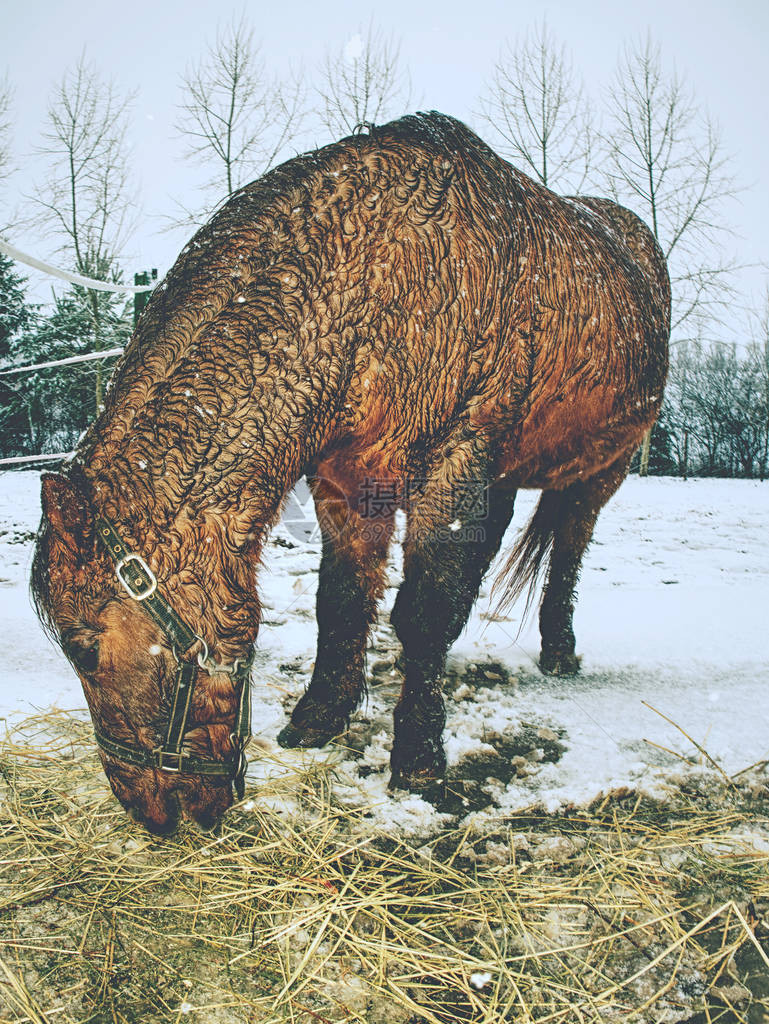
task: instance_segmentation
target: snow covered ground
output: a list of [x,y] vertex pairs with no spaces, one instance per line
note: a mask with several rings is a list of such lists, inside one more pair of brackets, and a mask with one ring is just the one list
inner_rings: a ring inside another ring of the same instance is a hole
[[[448,723],[445,738],[456,798],[437,811],[418,796],[386,793],[392,709],[399,687],[396,640],[386,620],[398,584],[399,546],[393,545],[390,586],[369,653],[370,692],[343,745],[314,752],[287,752],[274,739],[311,674],[315,637],[314,602],[319,544],[296,544],[296,531],[278,527],[269,545],[259,585],[265,609],[254,672],[252,798],[259,800],[265,778],[296,773],[315,762],[334,761],[336,798],[352,806],[369,807],[371,828],[422,835],[450,820],[448,815],[474,815],[476,823],[527,807],[557,808],[582,803],[622,786],[660,795],[686,771],[700,771],[708,763],[683,734],[652,708],[671,719],[730,774],[769,758],[769,482],[629,478],[602,514],[585,563],[575,618],[578,652],[583,655],[582,674],[574,680],[545,679],[537,670],[538,638],[535,616],[521,628],[514,609],[508,620],[490,617],[490,575],[466,629],[451,651],[447,684]],[[34,534],[39,518],[39,473],[28,471],[0,474],[0,618],[4,643],[0,672],[0,716],[13,717],[51,708],[85,708],[78,681],[64,658],[45,637],[30,606],[26,588]],[[508,539],[526,522],[537,495],[522,493]],[[290,787],[282,798],[290,814]]]

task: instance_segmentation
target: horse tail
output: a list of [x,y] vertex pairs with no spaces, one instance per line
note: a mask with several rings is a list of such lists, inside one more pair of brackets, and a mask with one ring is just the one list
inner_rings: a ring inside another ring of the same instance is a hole
[[545,564],[552,549],[555,532],[562,515],[565,495],[563,491],[545,490],[541,495],[536,508],[529,522],[510,553],[492,588],[492,596],[499,588],[503,588],[495,610],[497,614],[507,609],[526,591],[526,601],[522,624],[534,603],[538,587],[545,570]]

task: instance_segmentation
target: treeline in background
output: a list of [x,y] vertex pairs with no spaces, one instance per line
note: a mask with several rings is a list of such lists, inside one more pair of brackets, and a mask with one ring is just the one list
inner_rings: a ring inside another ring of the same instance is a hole
[[[668,261],[673,289],[671,369],[663,410],[639,469],[656,474],[765,477],[769,471],[769,286],[760,300],[738,294],[739,266],[729,221],[731,205],[742,187],[733,171],[738,160],[724,149],[718,129],[683,78],[668,69],[652,37],[625,47],[599,102],[590,99],[566,49],[543,22],[503,46],[468,122],[501,154],[540,183],[560,193],[608,196],[639,213],[654,233]],[[309,75],[298,71],[280,77],[272,72],[252,29],[244,18],[222,27],[215,41],[181,75],[175,130],[185,157],[199,167],[199,191],[178,198],[163,218],[165,229],[189,233],[235,190],[298,151],[329,143],[367,123],[382,123],[419,107],[397,40],[369,24]],[[41,240],[50,259],[80,275],[123,284],[132,236],[141,213],[128,145],[133,95],[123,94],[83,56],[52,92],[35,157],[40,172],[20,209],[0,211],[0,234],[10,242],[17,230]],[[134,303],[123,296],[74,286],[58,288],[47,306],[27,302],[23,270],[0,253],[0,458],[69,451],[98,411],[116,356],[9,374],[15,368],[122,348],[133,330]],[[14,94],[11,81],[0,79],[0,193],[13,171]]]

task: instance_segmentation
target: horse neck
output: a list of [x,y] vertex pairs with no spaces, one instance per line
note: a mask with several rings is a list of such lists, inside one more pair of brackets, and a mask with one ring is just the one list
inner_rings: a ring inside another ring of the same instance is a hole
[[[276,269],[249,290],[232,274],[185,274],[183,260],[171,274],[166,292],[153,302],[128,347],[107,394],[105,410],[83,439],[78,457],[85,467],[97,505],[145,556],[152,555],[172,588],[179,581],[180,595],[209,608],[216,601],[215,619],[227,630],[230,622],[253,620],[254,578],[265,530],[275,521],[283,497],[335,429],[333,393],[313,361],[311,370],[296,338],[301,311],[277,301],[286,274]],[[323,363],[325,378],[342,379],[339,355]],[[267,287],[274,276],[281,281],[277,291]]]
[[[204,326],[163,330],[151,323],[155,331],[138,328],[108,393],[105,409],[83,438],[78,455],[106,514],[127,525],[132,533],[159,544],[171,531],[188,532],[191,523],[209,516],[212,523],[225,523],[237,535],[258,532],[273,520],[283,496],[300,475],[308,459],[306,434],[290,416],[297,403],[286,401],[285,387],[273,378],[292,372],[284,354],[281,362],[266,357],[232,330],[220,347],[207,341]],[[317,395],[303,395],[303,411],[312,423]],[[227,321],[223,314],[217,321],[220,330]]]
[[256,573],[266,532],[277,516],[285,485],[272,476],[266,481],[252,465],[248,478],[244,467],[229,475],[222,473],[216,486],[206,486],[204,474],[197,486],[180,489],[178,476],[158,474],[157,464],[106,448],[95,454],[85,473],[95,512],[109,518],[128,546],[144,557],[157,575],[165,598],[194,631],[205,638],[221,662],[241,657],[257,636],[261,610],[256,589]]

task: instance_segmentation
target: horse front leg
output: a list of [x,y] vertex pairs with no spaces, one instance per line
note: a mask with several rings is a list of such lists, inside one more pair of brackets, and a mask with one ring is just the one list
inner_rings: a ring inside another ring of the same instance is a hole
[[391,759],[391,788],[426,789],[445,775],[446,763],[442,740],[445,714],[441,687],[446,655],[463,628],[479,590],[481,581],[498,549],[513,512],[515,491],[489,488],[480,475],[476,478],[456,477],[451,483],[429,486],[410,516],[404,550],[404,577],[390,618],[404,651],[404,683],[394,714],[394,738]]
[[322,533],[322,551],[316,603],[318,634],[317,654],[311,682],[293,710],[290,723],[279,733],[278,742],[285,747],[321,747],[344,731],[351,715],[360,702],[365,691],[365,653],[368,634],[384,589],[387,554],[394,523],[394,507],[377,516],[365,516],[350,506],[337,489],[324,480],[309,480]]

